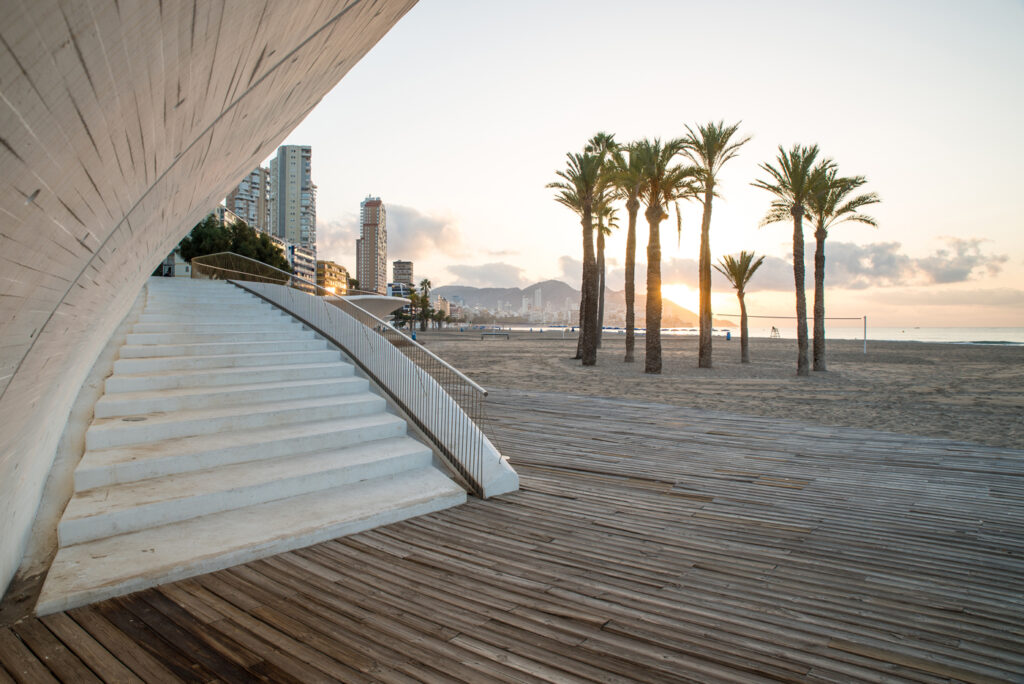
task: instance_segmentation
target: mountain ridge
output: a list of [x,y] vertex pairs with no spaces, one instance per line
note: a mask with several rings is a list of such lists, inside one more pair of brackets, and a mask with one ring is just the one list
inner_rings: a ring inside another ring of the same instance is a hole
[[[552,303],[558,311],[579,305],[580,291],[561,281],[552,279],[532,284],[523,288],[479,288],[471,286],[449,285],[433,288],[431,292],[451,300],[457,296],[470,308],[476,307],[492,310],[499,310],[499,302],[511,305],[513,311],[519,311],[524,295],[532,303],[535,299],[535,293],[540,288],[543,304]],[[699,319],[698,314],[663,297],[662,327],[697,327]],[[612,310],[625,308],[625,292],[606,289],[605,293],[606,310],[606,324],[616,324],[608,314]],[[641,326],[645,320],[646,296],[638,293],[635,297],[636,325]],[[727,319],[713,318],[713,326],[735,326],[734,322]]]

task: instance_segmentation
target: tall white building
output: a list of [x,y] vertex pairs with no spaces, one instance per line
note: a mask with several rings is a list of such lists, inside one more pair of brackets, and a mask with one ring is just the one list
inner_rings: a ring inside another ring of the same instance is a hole
[[270,233],[269,196],[269,172],[267,168],[257,167],[243,178],[239,185],[228,194],[225,200],[225,204],[228,209],[241,218],[251,227],[261,233]]
[[316,251],[316,188],[311,179],[311,146],[286,145],[278,148],[277,156],[270,161],[269,188],[270,233],[286,241]]
[[361,230],[360,237],[357,241],[357,278],[360,290],[387,294],[387,245],[386,210],[380,198],[368,196],[360,204],[360,218]]

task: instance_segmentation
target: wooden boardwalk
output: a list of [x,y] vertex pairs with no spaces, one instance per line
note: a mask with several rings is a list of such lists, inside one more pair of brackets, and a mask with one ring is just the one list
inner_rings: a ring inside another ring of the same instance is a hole
[[1024,452],[930,439],[567,395],[498,391],[490,402],[491,430],[522,476],[521,493],[484,501],[117,599],[0,629],[0,682],[191,681],[472,681],[832,681],[1024,681]]

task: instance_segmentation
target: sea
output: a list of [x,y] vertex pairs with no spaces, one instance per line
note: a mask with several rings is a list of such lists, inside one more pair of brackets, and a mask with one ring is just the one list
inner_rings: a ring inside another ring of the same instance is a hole
[[[902,341],[986,345],[1024,345],[1024,327],[873,327],[868,324],[867,331],[867,341]],[[826,339],[864,340],[865,335],[864,326],[846,327],[826,325]],[[504,328],[519,331],[562,330],[562,326],[524,325],[512,325]],[[748,326],[750,337],[772,337],[772,326]],[[666,328],[662,330],[662,335],[698,335],[698,328]],[[796,327],[777,326],[778,337],[785,339],[796,339]],[[734,337],[739,336],[739,331],[738,327],[716,327],[713,334],[717,337],[725,337],[727,333]],[[606,327],[605,334],[625,334],[625,329]],[[643,334],[644,330],[638,329],[637,334]],[[808,335],[813,334],[809,324]]]

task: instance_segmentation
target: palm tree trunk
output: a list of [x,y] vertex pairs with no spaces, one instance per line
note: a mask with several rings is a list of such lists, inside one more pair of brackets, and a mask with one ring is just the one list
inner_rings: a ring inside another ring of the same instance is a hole
[[661,281],[661,256],[659,226],[661,215],[661,207],[656,204],[648,208],[647,215],[649,226],[649,240],[647,251],[646,331],[645,342],[646,349],[645,364],[645,373],[660,374],[662,369],[662,354],[660,333],[662,312]]
[[585,295],[584,304],[583,327],[581,331],[582,345],[582,358],[581,362],[583,366],[596,366],[597,346],[596,330],[598,295],[597,290],[598,278],[594,248],[592,214],[592,210],[588,207],[584,210],[582,219],[584,238],[583,282]]
[[634,354],[635,336],[634,332],[635,322],[635,312],[634,308],[635,290],[636,223],[639,206],[639,202],[636,198],[632,198],[627,202],[628,224],[626,248],[625,281],[626,314],[625,323],[626,328],[625,355],[624,362],[629,363],[634,362]]
[[585,322],[584,317],[586,294],[585,280],[581,279],[581,294],[578,314],[579,323],[578,327],[579,331],[576,354],[573,358],[574,360],[578,360],[582,359],[583,341],[583,330]]
[[810,372],[808,353],[808,342],[806,308],[804,252],[804,245],[802,227],[803,206],[797,206],[792,208],[794,231],[794,248],[794,278],[796,294],[797,337],[798,343],[797,376],[809,376]]
[[815,233],[816,243],[814,279],[813,328],[813,371],[826,371],[824,314],[825,316],[824,293],[825,261],[825,239],[827,235],[826,231],[819,225]]
[[712,208],[713,187],[707,187],[704,198],[704,206],[701,229],[701,237],[699,257],[699,343],[698,368],[712,368],[712,330],[711,293],[711,260],[709,240],[709,236]]
[[748,319],[745,305],[744,294],[741,290],[737,292],[741,314],[741,338],[740,342],[741,348],[741,363],[750,363],[748,337]]
[[596,333],[596,345],[598,349],[602,346],[605,300],[605,278],[606,274],[605,261],[605,240],[603,232],[599,227],[597,238],[597,260],[598,278],[599,282],[598,287],[598,307]]

